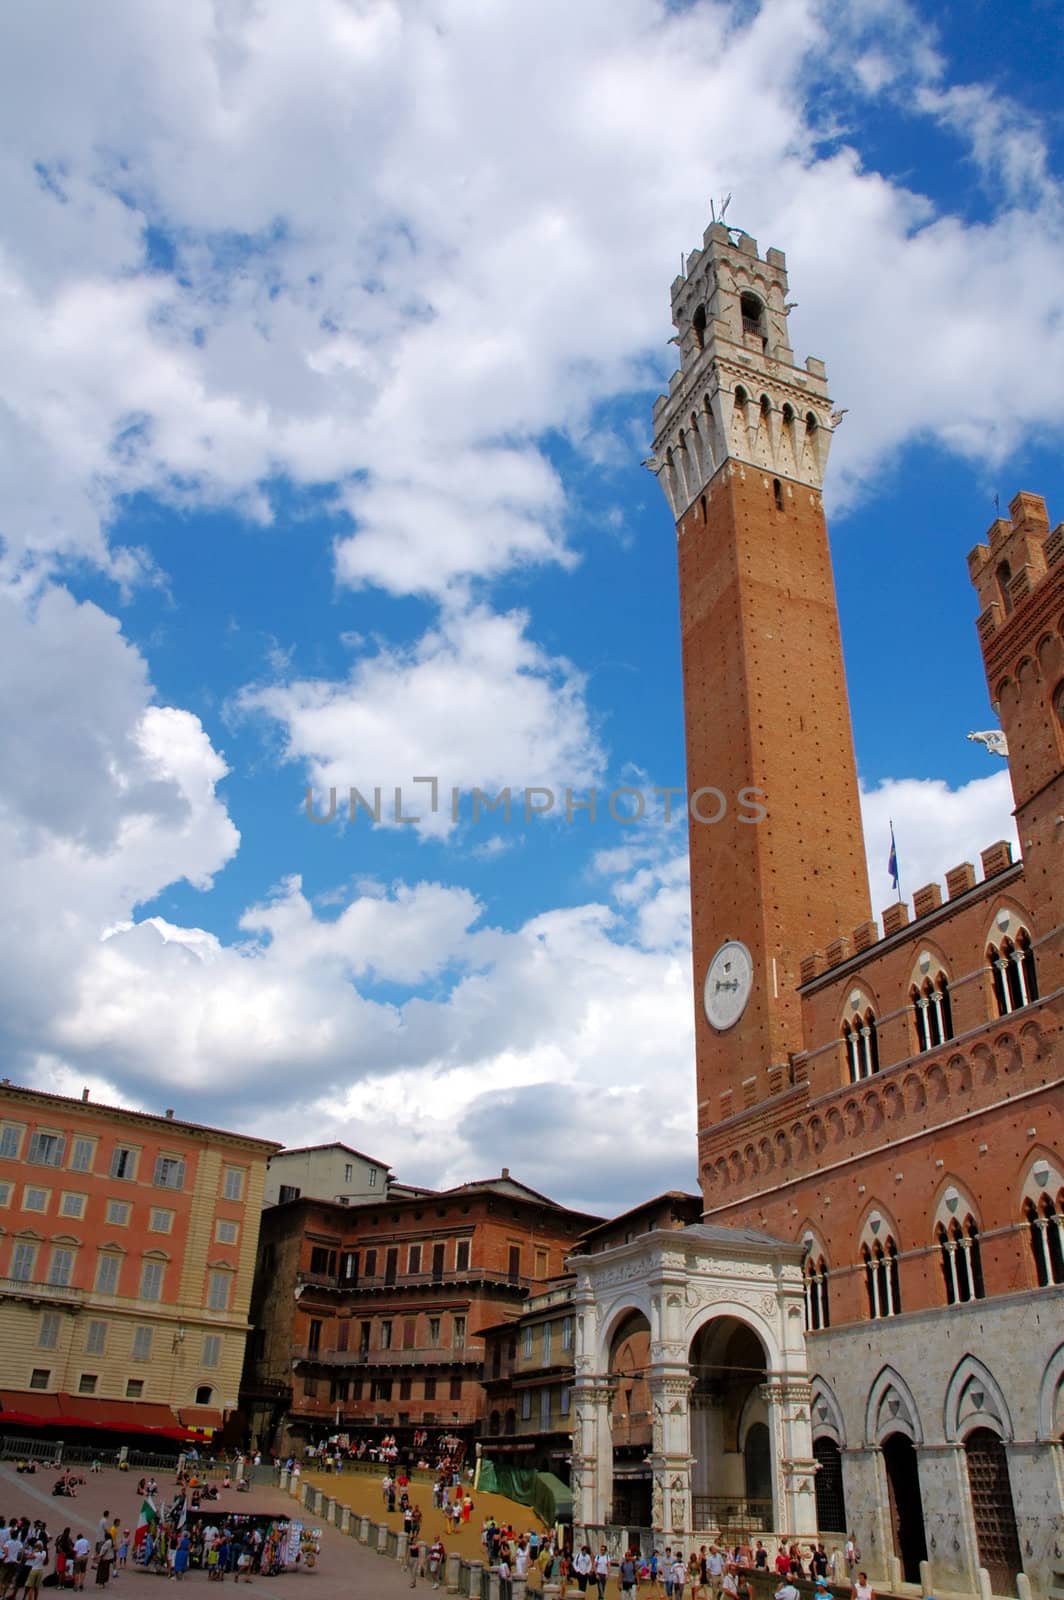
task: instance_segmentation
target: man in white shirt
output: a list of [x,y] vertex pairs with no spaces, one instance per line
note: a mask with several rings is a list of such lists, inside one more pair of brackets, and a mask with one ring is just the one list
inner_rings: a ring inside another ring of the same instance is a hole
[[600,1553],[595,1557],[594,1568],[595,1578],[598,1591],[598,1600],[604,1600],[606,1585],[609,1577],[610,1563],[606,1547],[603,1543],[600,1547]]
[[706,1561],[706,1567],[711,1593],[716,1594],[721,1592],[724,1567],[724,1557],[715,1543],[710,1546],[710,1551]]
[[91,1547],[87,1536],[82,1532],[74,1542],[74,1588],[76,1592],[83,1590]]
[[739,1589],[738,1577],[735,1568],[729,1564],[723,1575],[721,1582],[721,1593],[731,1600],[737,1600]]
[[774,1600],[799,1600],[799,1592],[797,1588],[790,1577],[787,1577],[775,1592]]
[[672,1583],[672,1594],[673,1600],[682,1600],[683,1593],[686,1576],[686,1569],[683,1557],[682,1551],[675,1551],[673,1559],[673,1564],[671,1569]]
[[581,1594],[586,1592],[589,1576],[592,1570],[593,1563],[589,1547],[585,1544],[573,1558],[572,1567],[573,1572],[577,1579],[578,1589]]
[[520,1579],[526,1578],[529,1564],[529,1553],[523,1541],[519,1541],[514,1556],[513,1575]]
[[0,1575],[0,1592],[14,1594],[23,1554],[23,1544],[16,1534],[10,1532],[1,1551],[3,1566]]

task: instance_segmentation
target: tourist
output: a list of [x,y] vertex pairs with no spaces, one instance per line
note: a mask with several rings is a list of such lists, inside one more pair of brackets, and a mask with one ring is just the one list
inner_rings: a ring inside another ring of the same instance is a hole
[[637,1577],[636,1563],[633,1551],[629,1548],[619,1565],[619,1579],[622,1595],[630,1597],[636,1583]]
[[855,1584],[861,1555],[857,1542],[855,1533],[851,1531],[845,1545],[845,1559],[847,1570],[847,1577],[851,1587]]
[[867,1580],[867,1574],[863,1571],[859,1571],[857,1578],[853,1586],[852,1593],[853,1600],[874,1600],[873,1591]]
[[686,1576],[686,1569],[682,1552],[678,1550],[674,1552],[672,1570],[672,1588],[673,1600],[682,1600]]
[[440,1588],[440,1580],[443,1573],[446,1554],[445,1547],[441,1538],[437,1537],[431,1547],[429,1554],[429,1572],[433,1580],[432,1586],[435,1591]]
[[[97,1586],[106,1586],[110,1578],[111,1568],[115,1553],[114,1547],[108,1531],[99,1545],[97,1555],[97,1561],[95,1582]],[[104,1516],[108,1515],[105,1511]]]
[[90,1543],[86,1535],[82,1532],[73,1543],[73,1586],[75,1591],[83,1591],[91,1548]]
[[512,1600],[513,1592],[511,1567],[504,1553],[497,1568],[500,1593],[500,1600]]
[[789,1574],[784,1577],[780,1586],[775,1592],[774,1600],[799,1600],[799,1591]]

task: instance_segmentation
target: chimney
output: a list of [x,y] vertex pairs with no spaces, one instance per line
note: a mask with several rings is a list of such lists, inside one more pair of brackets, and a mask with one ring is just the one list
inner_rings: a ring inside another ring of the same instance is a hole
[[165,1111],[165,1115],[166,1119],[173,1119],[174,1113],[173,1108],[167,1108]]
[[88,1102],[90,1097],[90,1092],[88,1087],[84,1087],[81,1096],[82,1102]]
[[506,1180],[510,1178],[510,1169],[504,1166],[501,1171],[501,1179]]

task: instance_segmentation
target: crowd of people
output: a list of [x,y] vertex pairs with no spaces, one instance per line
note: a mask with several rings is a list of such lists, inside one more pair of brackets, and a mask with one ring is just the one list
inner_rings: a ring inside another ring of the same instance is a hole
[[799,1545],[780,1543],[774,1558],[759,1538],[752,1544],[727,1545],[722,1539],[687,1555],[669,1545],[645,1555],[637,1549],[629,1549],[619,1562],[612,1562],[603,1543],[596,1556],[587,1543],[574,1552],[560,1551],[557,1576],[560,1600],[565,1600],[571,1582],[583,1596],[594,1587],[601,1600],[615,1565],[622,1595],[628,1596],[638,1589],[665,1600],[696,1600],[700,1594],[711,1600],[753,1600],[752,1573],[774,1574],[779,1581],[774,1600],[799,1600],[798,1580],[812,1580],[816,1593],[826,1597],[833,1588],[846,1584],[855,1600],[875,1600],[865,1572],[859,1569],[860,1551],[852,1532],[842,1552],[837,1547],[828,1552],[821,1541],[809,1546],[805,1553]]
[[78,1591],[83,1590],[91,1561],[96,1585],[107,1586],[115,1566],[125,1566],[129,1553],[128,1533],[106,1511],[97,1525],[94,1545],[84,1531],[75,1532],[68,1526],[53,1537],[42,1519],[32,1521],[28,1518],[8,1519],[0,1514],[0,1595],[6,1600],[35,1596],[47,1579],[51,1585]]

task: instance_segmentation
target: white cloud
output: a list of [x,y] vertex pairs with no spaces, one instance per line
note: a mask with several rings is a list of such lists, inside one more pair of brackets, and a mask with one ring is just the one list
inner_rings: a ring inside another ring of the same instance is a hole
[[[184,501],[227,501],[267,518],[263,481],[276,473],[328,485],[356,522],[336,548],[341,581],[438,594],[465,577],[541,561],[567,562],[565,488],[539,446],[556,429],[604,460],[588,421],[597,402],[645,386],[664,365],[667,282],[680,250],[697,242],[714,189],[735,190],[734,218],[788,248],[801,311],[793,338],[822,355],[850,414],[839,438],[837,496],[850,499],[906,438],[930,435],[978,460],[1000,458],[1024,432],[1059,416],[1064,384],[1060,204],[1037,123],[985,85],[950,84],[931,33],[907,6],[786,0],[744,18],[724,3],[673,8],[648,0],[571,7],[558,0],[497,15],[450,0],[356,11],[340,0],[236,9],[176,0],[145,10],[129,0],[55,34],[46,9],[22,3],[6,9],[3,189],[11,242],[0,259],[0,357],[5,371],[0,522],[10,552],[84,553],[101,562],[114,495],[140,488]],[[845,145],[824,155],[823,133],[835,93],[881,95],[951,129],[997,193],[998,209],[978,226],[941,214],[918,193],[866,169]],[[1042,354],[1015,382],[1016,347]],[[143,228],[161,242],[146,261]]]
[[910,901],[914,891],[933,881],[944,885],[945,872],[964,862],[971,862],[980,874],[980,852],[1000,839],[1009,840],[1017,854],[1018,842],[1012,812],[1014,803],[1007,767],[1000,763],[996,772],[954,789],[940,779],[887,779],[871,790],[862,791],[862,811],[874,916],[898,898],[886,869],[890,850],[890,825],[893,820],[898,857],[901,894]]
[[[328,813],[328,790],[336,789],[338,816],[345,816],[352,785],[374,807],[373,789],[381,789],[381,824],[397,826],[394,790],[403,788],[403,815],[419,815],[422,832],[437,835],[453,829],[451,790],[460,789],[459,814],[466,821],[472,816],[472,790],[479,785],[493,798],[501,787],[513,785],[515,807],[521,812],[525,787],[585,788],[604,759],[588,714],[582,676],[566,660],[548,657],[528,636],[525,613],[500,614],[477,607],[445,610],[438,625],[407,649],[382,645],[374,655],[360,656],[346,681],[296,680],[245,690],[238,703],[244,710],[264,713],[284,729],[284,758],[305,764],[318,816]],[[412,783],[415,776],[437,779],[437,811],[431,811],[431,787]],[[356,825],[367,826],[366,814],[359,807]]]

